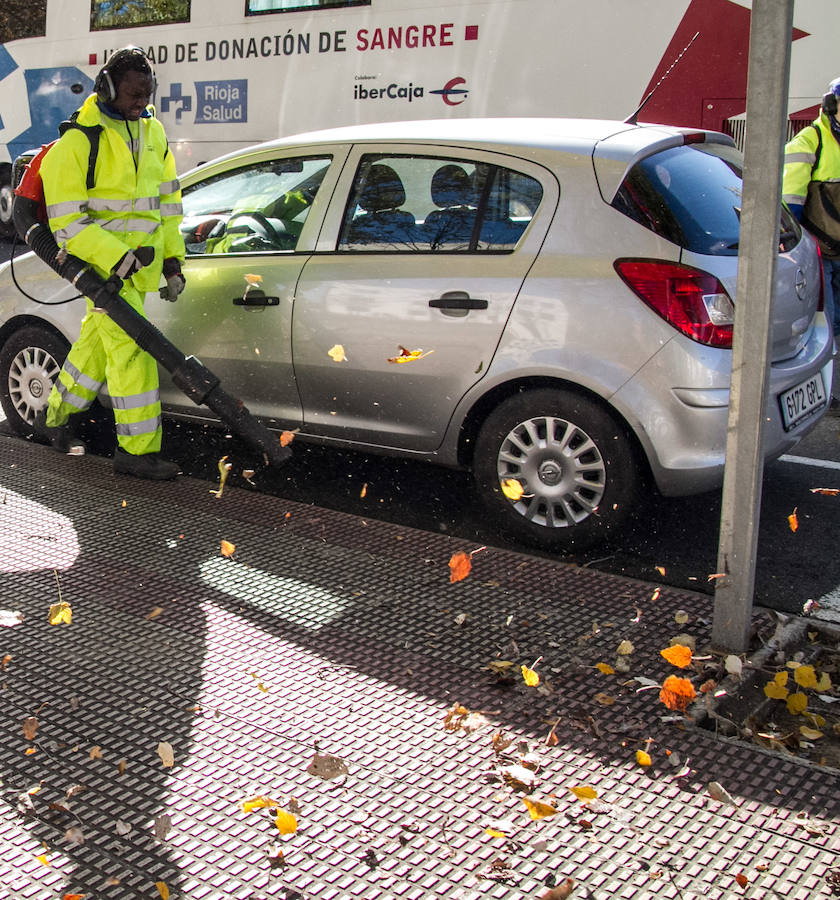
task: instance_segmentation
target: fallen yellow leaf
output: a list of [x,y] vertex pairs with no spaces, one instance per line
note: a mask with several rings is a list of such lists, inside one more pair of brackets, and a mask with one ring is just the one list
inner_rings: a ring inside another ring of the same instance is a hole
[[813,667],[809,665],[803,665],[796,668],[794,672],[794,679],[797,684],[804,688],[814,688],[818,685],[815,671]]
[[786,704],[789,712],[793,715],[798,715],[806,710],[808,701],[806,695],[800,691],[787,697]]
[[815,687],[816,690],[823,693],[831,690],[832,684],[831,679],[828,673],[822,673],[820,678]]
[[339,344],[335,344],[328,352],[328,355],[336,362],[341,362],[347,359],[343,345]]
[[824,736],[823,732],[805,725],[801,725],[799,730],[803,737],[809,740],[816,740]]
[[786,699],[789,693],[786,686],[788,679],[788,675],[787,671],[777,672],[772,681],[767,683],[764,688],[764,692],[767,697],[773,699]]
[[242,802],[242,806],[243,812],[248,813],[257,809],[274,808],[278,808],[281,804],[272,798],[264,795],[258,795],[250,799]]
[[386,359],[390,363],[403,364],[412,361],[420,359],[434,352],[434,350],[426,351],[425,352],[421,349],[413,350],[409,350],[401,345],[399,345],[400,354],[398,356]]
[[640,749],[636,751],[635,758],[636,756],[636,761],[640,766],[644,768],[652,766],[652,759],[648,753]]
[[72,610],[69,604],[63,600],[58,603],[52,604],[49,609],[49,625],[71,624],[72,620]]
[[598,794],[591,786],[573,786],[568,789],[580,800],[587,801],[597,799]]
[[292,834],[296,832],[297,828],[297,820],[295,816],[283,810],[278,810],[275,820],[275,826],[281,834]]
[[528,811],[532,820],[539,820],[556,815],[558,811],[555,807],[541,801],[533,799],[528,796],[523,796],[522,800]]
[[485,829],[485,833],[491,837],[498,838],[506,838],[507,836],[505,832],[489,827]]
[[506,478],[501,480],[501,489],[504,496],[513,501],[518,501],[524,495],[524,490],[520,481],[514,478]]
[[165,882],[161,881],[156,881],[155,886],[162,900],[169,900],[170,894],[169,890]]
[[44,854],[36,856],[36,859],[45,866],[50,867],[51,865],[46,855]]
[[540,677],[537,672],[523,664],[521,667],[521,673],[526,686],[534,687],[540,684]]
[[615,670],[609,665],[602,662],[596,663],[596,668],[604,674],[615,674]]

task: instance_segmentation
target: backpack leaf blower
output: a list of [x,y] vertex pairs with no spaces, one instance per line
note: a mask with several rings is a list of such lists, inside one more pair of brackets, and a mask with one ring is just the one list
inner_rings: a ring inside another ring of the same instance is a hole
[[266,464],[280,465],[291,456],[290,448],[281,446],[279,436],[260,423],[249,411],[242,401],[228,394],[221,388],[219,379],[193,356],[187,357],[164,336],[160,330],[130,306],[119,294],[123,282],[115,274],[104,280],[87,263],[59,248],[46,222],[43,200],[43,189],[39,172],[41,160],[49,147],[33,155],[26,154],[15,161],[15,198],[13,208],[14,223],[18,235],[46,264],[104,311],[144,350],[172,375],[173,381],[196,405],[204,405],[217,414],[224,423],[254,449],[261,453]]

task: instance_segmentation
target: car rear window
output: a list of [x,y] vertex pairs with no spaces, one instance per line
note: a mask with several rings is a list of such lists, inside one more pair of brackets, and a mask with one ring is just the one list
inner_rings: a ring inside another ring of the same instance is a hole
[[[612,204],[616,209],[650,230],[685,249],[702,254],[723,256],[737,255],[739,238],[742,197],[742,155],[736,148],[723,145],[704,145],[692,144],[658,152],[638,162],[627,174]],[[781,227],[781,239],[784,250],[799,241],[800,230],[794,218],[783,208]]]

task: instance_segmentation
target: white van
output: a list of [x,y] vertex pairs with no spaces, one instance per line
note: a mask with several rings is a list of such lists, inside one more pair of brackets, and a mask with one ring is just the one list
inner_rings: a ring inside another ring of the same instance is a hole
[[[645,121],[701,127],[738,134],[745,109],[750,0],[490,0],[166,0],[3,0],[0,16],[0,232],[10,232],[11,162],[22,152],[55,139],[58,126],[92,89],[94,77],[111,52],[130,43],[144,48],[155,66],[158,84],[154,102],[182,171],[242,146],[285,135],[340,125],[447,117],[552,116],[627,119],[658,84],[641,117]],[[840,28],[840,5],[834,0],[798,0],[795,10],[790,109],[794,128],[811,120],[828,82],[840,73],[832,41]]]

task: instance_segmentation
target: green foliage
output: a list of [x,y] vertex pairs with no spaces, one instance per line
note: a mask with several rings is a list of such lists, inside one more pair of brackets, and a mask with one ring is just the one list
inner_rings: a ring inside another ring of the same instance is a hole
[[0,44],[18,38],[40,36],[45,35],[47,0],[3,0],[0,4]]
[[144,25],[189,21],[190,0],[91,0],[91,30],[99,30]]

